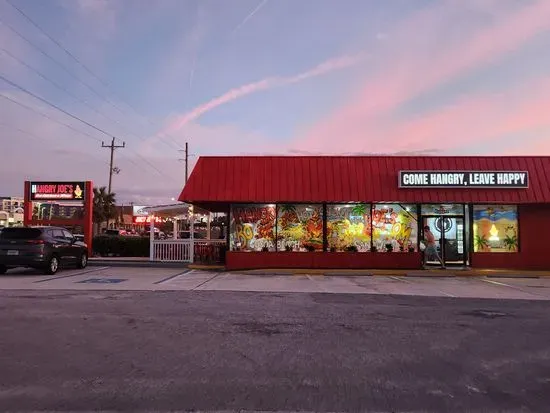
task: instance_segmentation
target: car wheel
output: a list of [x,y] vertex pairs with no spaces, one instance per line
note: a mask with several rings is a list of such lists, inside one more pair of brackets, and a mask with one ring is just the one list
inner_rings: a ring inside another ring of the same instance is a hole
[[48,262],[46,269],[46,274],[51,275],[52,275],[56,274],[59,269],[60,264],[59,259],[56,255],[52,256]]
[[0,274],[5,274],[7,271],[7,267],[3,265],[0,265]]
[[85,269],[88,263],[88,256],[86,252],[83,252],[79,259],[77,263],[77,268],[79,269]]

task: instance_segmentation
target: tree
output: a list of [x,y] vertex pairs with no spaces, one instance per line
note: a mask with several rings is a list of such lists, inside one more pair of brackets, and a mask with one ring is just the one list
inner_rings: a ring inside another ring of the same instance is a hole
[[111,219],[116,218],[117,214],[116,207],[116,197],[115,193],[108,193],[106,187],[101,187],[99,188],[94,188],[93,211],[93,221],[97,229],[96,233],[99,232],[99,229],[102,223]]

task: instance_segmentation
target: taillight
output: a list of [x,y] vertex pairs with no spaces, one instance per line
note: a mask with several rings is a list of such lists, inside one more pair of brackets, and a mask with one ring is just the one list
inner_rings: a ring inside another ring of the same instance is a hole
[[46,242],[43,240],[39,239],[37,240],[29,240],[28,239],[27,244],[43,244]]

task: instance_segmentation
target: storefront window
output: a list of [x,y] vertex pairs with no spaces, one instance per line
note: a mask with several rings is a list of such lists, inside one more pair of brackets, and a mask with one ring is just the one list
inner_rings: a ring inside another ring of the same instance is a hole
[[508,205],[475,205],[473,208],[473,216],[474,252],[518,252],[518,228],[517,207]]
[[275,225],[276,209],[275,205],[269,204],[253,204],[249,205],[235,205],[231,207],[230,236],[230,246],[231,250],[250,251],[275,251]]
[[312,205],[282,204],[277,205],[277,249],[280,251],[323,251],[323,207],[319,204]]
[[413,252],[417,250],[418,240],[418,217],[416,205],[394,204],[376,204],[373,206],[372,219],[372,228],[373,246],[376,251],[381,252]]
[[354,251],[365,252],[370,251],[371,245],[371,204],[343,204],[341,205],[327,205],[327,238],[329,250],[334,252],[339,251]]

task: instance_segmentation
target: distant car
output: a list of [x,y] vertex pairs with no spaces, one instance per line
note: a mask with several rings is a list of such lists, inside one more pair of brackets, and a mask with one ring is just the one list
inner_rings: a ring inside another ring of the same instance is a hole
[[[191,232],[189,231],[180,231],[178,235],[179,239],[190,239]],[[205,236],[199,232],[195,231],[194,232],[194,239],[205,239]]]
[[73,265],[79,268],[85,268],[88,263],[88,249],[86,244],[80,241],[67,230],[63,228],[53,227],[15,227],[13,228],[5,228],[0,234],[0,274],[4,274],[9,268],[26,267],[44,270],[46,274],[54,275],[64,265]]
[[120,229],[107,229],[104,234],[104,235],[111,236],[124,236],[128,233],[124,230]]
[[[154,229],[154,234],[153,234],[155,239],[159,239],[163,240],[166,239],[166,234],[157,228]],[[144,237],[148,237],[150,236],[150,232],[151,231],[147,230],[142,233],[143,238]]]

